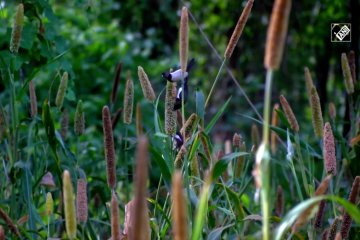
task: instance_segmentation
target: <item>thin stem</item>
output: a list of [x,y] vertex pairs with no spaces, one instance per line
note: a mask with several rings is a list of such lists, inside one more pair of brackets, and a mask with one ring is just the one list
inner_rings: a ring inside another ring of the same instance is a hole
[[263,139],[262,143],[264,148],[259,148],[260,151],[264,151],[261,161],[260,167],[261,171],[260,175],[261,177],[261,205],[262,209],[263,221],[262,230],[263,240],[270,240],[270,223],[269,221],[270,215],[270,157],[271,159],[269,148],[269,141],[270,119],[270,110],[271,97],[272,75],[272,70],[268,69],[266,75],[265,94],[263,120],[264,118],[263,133]]
[[[246,93],[237,80],[231,71],[226,65],[225,68],[228,74],[241,93],[244,97],[246,101],[247,101],[249,105],[255,113],[259,120],[263,120],[261,115],[260,115],[258,111],[247,95]],[[221,56],[211,42],[196,19],[193,15],[189,9],[188,11],[189,15],[195,24],[200,33],[203,37],[219,61],[222,61],[222,57]],[[183,1],[182,1],[183,3],[185,2]]]
[[11,92],[10,90],[10,102],[12,118],[11,124],[12,122],[12,133],[10,145],[14,146],[13,147],[12,152],[12,157],[13,161],[12,164],[14,164],[17,160],[16,154],[17,148],[17,131],[18,115],[16,105],[16,93],[15,84],[12,73],[11,73],[10,69],[8,69],[9,73],[10,83]]
[[292,159],[290,162],[290,167],[292,171],[292,173],[294,177],[296,187],[300,200],[302,201],[304,200],[301,190],[298,178],[297,177],[294,165]]
[[210,91],[205,103],[205,108],[206,108],[213,92],[215,86],[217,82],[220,77],[220,75],[224,66],[225,66],[226,59],[223,59],[223,60],[219,69],[216,77]]
[[[155,202],[158,202],[158,199],[161,185],[162,179],[162,175],[161,173],[158,185],[157,192],[156,190]],[[157,207],[154,207],[154,211],[153,216],[155,216],[156,218]]]
[[[334,181],[330,181],[330,193],[331,195],[335,195],[334,189],[335,185],[334,187]],[[336,212],[336,208],[334,202],[335,201],[331,201],[332,206],[332,210],[335,218],[337,216]]]
[[349,96],[349,111],[350,125],[349,138],[349,142],[356,134],[356,128],[355,123],[356,125],[355,120],[356,118],[354,116],[353,95],[351,93]]
[[128,130],[128,126],[126,123],[125,128],[124,149],[124,157],[125,165],[124,163],[125,169],[125,185],[127,186],[126,189],[126,198],[128,202],[130,198],[129,188],[128,173],[127,151],[127,146]]
[[51,238],[50,237],[50,216],[48,216],[47,227],[47,239]]
[[185,98],[184,100],[185,94],[185,90],[184,85],[185,87],[184,78],[184,74],[182,74],[182,101],[181,105],[182,119],[182,126],[186,125],[185,124]]
[[300,144],[300,140],[299,135],[297,132],[295,135],[295,146],[299,160],[300,169],[302,176],[304,186],[307,196],[310,196],[310,192],[308,183],[307,178],[306,172],[305,171],[305,167],[301,151]]
[[271,106],[270,108],[271,101],[271,97],[272,77],[272,73],[274,73],[270,70],[268,70],[266,74],[265,96],[264,108],[263,119],[264,117],[263,136],[263,142],[265,145],[269,145],[269,141],[270,121],[270,116]]

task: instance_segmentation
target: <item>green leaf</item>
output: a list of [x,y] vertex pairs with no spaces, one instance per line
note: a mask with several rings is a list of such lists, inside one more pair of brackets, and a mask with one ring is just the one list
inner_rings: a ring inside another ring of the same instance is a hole
[[205,133],[207,133],[207,135],[216,123],[220,117],[221,117],[228,105],[230,103],[231,97],[224,103],[224,104],[212,119],[208,125],[207,126],[205,130]]
[[53,151],[57,151],[56,150],[57,143],[55,135],[55,130],[49,104],[48,100],[45,100],[43,104],[43,108],[42,117],[43,122],[48,141],[50,146]]
[[168,138],[169,136],[161,132],[156,132],[155,135],[156,137],[163,138]]
[[162,131],[161,132],[160,120],[158,112],[158,105],[160,98],[161,95],[165,88],[163,88],[163,89],[158,96],[154,105],[154,120],[155,132],[157,133],[161,133]]
[[56,169],[60,183],[60,184],[62,188],[62,184],[61,175],[62,173],[60,165],[60,161],[59,157],[57,153],[57,141],[55,133],[55,129],[52,117],[48,100],[46,99],[43,104],[42,120],[50,147],[54,156],[56,164]]
[[203,186],[201,193],[199,202],[196,213],[195,218],[192,236],[191,239],[194,240],[198,240],[202,238],[203,225],[204,225],[207,214],[208,204],[208,199],[210,194],[211,196],[210,189],[210,179],[207,179],[207,180]]
[[277,240],[283,239],[283,236],[287,231],[295,222],[302,213],[307,209],[314,204],[316,204],[323,200],[330,200],[334,202],[336,202],[342,205],[346,211],[357,224],[360,224],[360,210],[353,204],[344,199],[337,196],[331,195],[325,195],[323,196],[313,197],[302,202],[296,206],[291,210],[288,213],[283,219],[281,223],[278,227],[276,231],[275,238]]
[[[322,158],[322,155],[318,153],[306,142],[300,139],[300,144],[301,148],[308,150],[311,155],[318,158]],[[281,128],[273,126],[270,126],[270,129],[276,133],[280,138],[285,139],[287,138],[287,131]],[[263,125],[263,122],[249,116],[242,114],[237,113],[239,115],[252,120],[262,125]],[[290,133],[290,138],[292,142],[295,142],[295,138],[294,134]]]
[[36,37],[37,29],[30,23],[26,24],[25,25],[22,32],[21,46],[22,48],[30,50],[32,48],[34,40]]
[[202,123],[204,120],[205,104],[205,100],[203,92],[201,90],[197,90],[196,93],[196,112],[197,116],[201,119]]
[[164,218],[168,225],[169,223],[171,226],[171,222],[163,208],[160,206],[158,202],[153,199],[149,198],[146,200],[155,206],[154,207],[161,213],[162,218]]
[[151,147],[150,148],[150,152],[152,153],[153,157],[153,158],[159,167],[161,172],[163,176],[165,181],[170,182],[171,182],[171,172],[172,172],[164,158],[162,156],[155,148]]
[[228,164],[230,163],[232,159],[239,157],[248,155],[250,153],[242,152],[236,152],[234,153],[228,154],[223,157],[223,158],[216,162],[212,171],[212,176],[213,180],[217,179],[227,168]]
[[216,240],[221,239],[221,236],[222,232],[228,228],[232,227],[234,225],[232,224],[222,227],[220,227],[215,229],[210,232],[207,238],[207,240]]
[[243,219],[245,216],[245,214],[240,200],[238,196],[233,190],[226,186],[225,185],[225,189],[229,197],[229,198],[233,204],[234,207],[236,211],[238,216],[237,218],[239,219]]

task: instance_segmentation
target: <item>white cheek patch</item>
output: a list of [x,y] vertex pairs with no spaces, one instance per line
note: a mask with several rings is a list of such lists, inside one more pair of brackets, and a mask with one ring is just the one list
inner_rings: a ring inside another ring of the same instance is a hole
[[171,77],[171,81],[178,81],[182,79],[182,78],[186,78],[188,75],[188,73],[186,72],[183,74],[182,75],[182,70],[180,69],[177,70],[170,73]]

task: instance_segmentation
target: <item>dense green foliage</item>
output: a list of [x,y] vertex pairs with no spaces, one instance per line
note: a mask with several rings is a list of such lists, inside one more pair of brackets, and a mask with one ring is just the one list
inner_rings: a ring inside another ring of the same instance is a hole
[[[124,124],[122,115],[113,129],[117,167],[117,186],[115,190],[119,201],[121,230],[124,229],[125,205],[135,197],[134,176],[140,127],[134,122],[140,109],[142,130],[149,140],[149,168],[148,193],[149,220],[153,239],[172,239],[171,179],[177,167],[173,165],[178,151],[173,148],[172,138],[164,133],[165,82],[160,73],[179,66],[178,31],[180,10],[183,3],[189,7],[190,20],[189,43],[189,58],[195,58],[196,64],[189,77],[189,98],[185,108],[186,118],[195,112],[198,117],[186,143],[186,153],[181,166],[187,202],[189,237],[201,235],[203,239],[259,239],[261,235],[261,205],[256,200],[256,188],[252,173],[255,166],[255,156],[261,140],[254,132],[256,127],[260,129],[264,126],[259,116],[263,111],[265,73],[263,61],[267,29],[273,1],[255,1],[249,20],[231,58],[220,75],[208,107],[204,106],[205,100],[219,70],[227,43],[246,1],[194,1],[187,3],[172,1],[134,1],[96,0],[66,1],[23,0],[25,19],[18,54],[9,51],[16,9],[20,2],[0,1],[0,206],[19,229],[23,239],[66,238],[62,198],[62,175],[64,170],[70,171],[75,191],[77,179],[86,178],[88,185],[89,219],[85,225],[78,224],[77,238],[82,239],[110,239],[110,204],[112,193],[107,184],[102,121],[102,107],[108,105],[113,116],[123,106],[126,78],[132,78],[134,83],[134,110],[131,124]],[[359,29],[353,29],[353,41],[349,43],[330,43],[330,24],[334,22],[351,22],[354,27],[359,18],[346,10],[358,5],[352,1],[319,1],[293,1],[287,39],[281,68],[273,76],[272,106],[283,93],[292,107],[300,126],[300,134],[293,132],[282,110],[278,110],[280,122],[271,128],[280,138],[278,149],[271,157],[271,222],[274,230],[290,228],[294,221],[288,213],[298,216],[316,201],[328,198],[328,202],[321,228],[313,229],[314,220],[294,234],[294,238],[319,237],[335,218],[343,215],[340,206],[350,211],[355,222],[359,225],[359,208],[347,201],[354,177],[360,175],[359,154],[359,84],[355,84],[355,93],[350,96],[345,92],[340,55],[354,49],[358,63]],[[324,121],[331,123],[335,137],[338,174],[331,180],[329,196],[303,201],[314,196],[315,189],[326,175],[323,160],[323,140],[314,136],[309,99],[305,85],[303,68],[309,67],[319,94]],[[138,77],[138,66],[142,66],[149,77],[157,98],[152,104],[144,98]],[[57,106],[58,88],[64,72],[68,72],[68,83],[62,107]],[[276,186],[282,186],[284,193],[284,214],[276,215],[275,206]],[[38,104],[38,114],[32,119],[29,91],[30,80],[34,83]],[[111,103],[111,94],[117,66],[121,61],[122,67],[116,101]],[[53,195],[55,211],[50,217],[46,215],[46,195],[49,191]],[[241,133],[245,142],[244,148],[230,145],[234,133]],[[0,215],[0,225],[4,226],[7,239],[16,239],[5,219]],[[42,181],[48,171],[54,176],[55,187],[45,186]],[[359,226],[354,224],[349,235],[354,239],[359,239]],[[331,101],[337,110],[337,118],[330,118],[328,106]],[[65,111],[70,115],[68,124],[63,122]],[[194,160],[199,164],[200,172],[194,171]],[[65,137],[62,131],[65,125],[69,127]],[[253,106],[245,99],[244,92]]]

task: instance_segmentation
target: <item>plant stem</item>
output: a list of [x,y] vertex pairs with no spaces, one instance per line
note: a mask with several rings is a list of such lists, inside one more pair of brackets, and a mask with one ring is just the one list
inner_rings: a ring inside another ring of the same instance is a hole
[[185,94],[184,91],[185,93],[184,85],[185,87],[184,78],[184,74],[182,74],[182,100],[181,105],[182,121],[182,126],[186,125],[185,124],[185,101],[184,96],[185,98]]
[[349,139],[348,137],[349,141],[353,138],[352,137],[356,136],[356,124],[355,122],[356,118],[354,118],[354,108],[353,104],[354,100],[353,101],[353,96],[351,93],[349,96],[349,114],[350,122]]
[[302,176],[304,186],[307,196],[310,196],[310,192],[308,183],[307,178],[307,176],[305,172],[305,167],[301,151],[300,142],[299,134],[297,132],[294,137],[295,137],[295,141],[296,149],[299,160],[300,169]]
[[124,163],[125,169],[125,185],[127,186],[126,189],[126,200],[129,201],[130,197],[129,189],[128,172],[128,163],[126,162],[128,158],[127,157],[127,146],[128,130],[128,126],[129,125],[125,124],[125,130],[124,147],[124,157],[125,165]]
[[47,239],[51,238],[50,237],[50,216],[48,216],[47,227]]
[[260,165],[261,173],[260,172],[261,180],[261,204],[263,220],[262,229],[263,240],[270,240],[270,224],[269,220],[270,214],[270,166],[269,168],[270,162],[270,158],[271,158],[269,149],[270,113],[271,94],[272,76],[272,70],[268,69],[266,75],[265,94],[263,120],[264,118],[263,131],[263,142],[262,140],[263,149],[261,146],[259,149],[260,151],[264,151],[261,161]]
[[16,105],[16,93],[15,84],[12,73],[11,73],[10,69],[8,69],[9,73],[10,83],[11,92],[10,90],[10,102],[12,118],[11,124],[12,122],[12,134],[11,138],[10,145],[13,146],[12,153],[12,158],[9,158],[13,160],[12,163],[13,165],[17,160],[16,154],[17,148],[17,131],[18,115]]
[[263,117],[264,121],[263,132],[263,142],[265,145],[269,145],[269,141],[270,121],[270,116],[271,106],[270,108],[271,101],[271,97],[272,77],[272,73],[274,73],[270,70],[268,70],[266,74],[265,96],[264,109]]
[[220,77],[220,75],[224,66],[225,66],[226,59],[224,58],[219,69],[216,77],[210,91],[205,103],[205,108],[206,108],[208,104],[212,94],[215,86],[217,82]]
[[303,201],[304,200],[301,190],[298,178],[297,177],[294,165],[292,159],[290,162],[290,167],[292,171],[294,177],[295,183],[297,190],[299,196],[301,201]]

